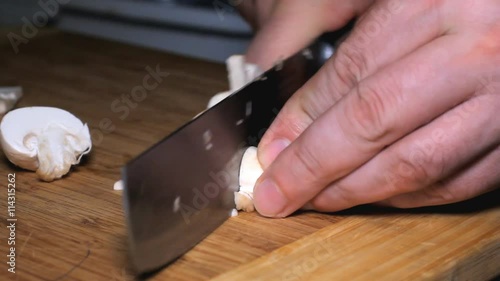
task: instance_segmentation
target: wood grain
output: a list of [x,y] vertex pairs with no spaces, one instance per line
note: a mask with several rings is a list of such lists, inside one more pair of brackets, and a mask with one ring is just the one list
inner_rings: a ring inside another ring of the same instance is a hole
[[[95,146],[91,154],[65,178],[51,183],[40,182],[32,172],[23,171],[8,163],[4,155],[0,156],[0,182],[6,186],[8,173],[16,173],[16,246],[17,262],[15,275],[8,273],[4,260],[8,249],[6,225],[6,190],[0,192],[0,259],[3,265],[0,269],[0,280],[123,280],[135,280],[128,261],[127,240],[120,193],[112,190],[113,182],[119,179],[120,168],[128,161],[203,110],[209,98],[215,93],[227,89],[225,66],[111,42],[48,30],[19,46],[20,52],[15,55],[3,31],[0,41],[0,85],[22,85],[26,94],[19,106],[54,106],[69,110],[90,125]],[[363,207],[330,215],[304,212],[286,219],[265,219],[252,212],[232,218],[191,251],[150,279],[153,280],[290,280],[477,280],[487,280],[500,273],[500,220],[499,193],[495,192],[465,203],[445,207],[408,211]],[[129,114],[112,110],[112,104],[131,92],[134,87],[141,84],[148,67],[157,67],[170,74],[141,101],[129,107]]]

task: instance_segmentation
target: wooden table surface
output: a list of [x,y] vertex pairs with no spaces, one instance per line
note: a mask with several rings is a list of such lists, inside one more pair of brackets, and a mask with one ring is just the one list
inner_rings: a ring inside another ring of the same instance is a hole
[[[54,106],[69,110],[90,125],[94,142],[93,152],[65,178],[49,183],[39,181],[34,173],[21,170],[8,163],[4,155],[0,155],[0,186],[7,186],[7,174],[16,173],[16,274],[7,273],[7,190],[0,191],[0,280],[135,280],[128,260],[127,237],[123,214],[121,193],[112,190],[113,183],[120,178],[120,168],[128,161],[200,112],[212,95],[227,88],[225,67],[221,65],[56,31],[41,32],[20,47],[16,55],[3,32],[0,41],[0,85],[22,85],[26,94],[18,106]],[[498,191],[471,201],[444,207],[405,211],[367,207],[361,207],[335,214],[301,213],[285,219],[265,219],[254,213],[246,213],[231,219],[184,256],[150,279],[159,280],[309,280],[489,280],[500,273],[500,195]],[[147,73],[146,67],[157,68],[169,73],[142,101],[127,104],[122,97],[130,94],[134,87],[142,84]]]

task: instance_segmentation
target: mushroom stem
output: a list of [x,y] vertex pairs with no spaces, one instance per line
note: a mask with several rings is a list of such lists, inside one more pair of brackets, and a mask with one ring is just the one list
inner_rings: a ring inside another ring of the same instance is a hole
[[73,134],[66,128],[58,124],[49,124],[41,133],[37,138],[38,146],[38,161],[39,165],[36,173],[43,181],[52,181],[59,178],[68,173],[72,165],[78,164],[84,152],[90,150],[91,145],[87,138],[83,137],[89,128],[85,125],[79,133]]

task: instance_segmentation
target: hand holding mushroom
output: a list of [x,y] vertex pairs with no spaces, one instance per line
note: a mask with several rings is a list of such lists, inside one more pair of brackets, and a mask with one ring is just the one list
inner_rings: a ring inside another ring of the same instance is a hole
[[[248,17],[272,15],[269,20],[260,21],[259,31],[247,54],[247,59],[266,68],[282,55],[286,56],[300,50],[322,32],[340,27],[356,15],[361,15],[352,32],[339,47],[336,53],[317,74],[290,99],[260,143],[258,155],[265,169],[254,191],[255,207],[263,216],[284,217],[305,205],[316,210],[330,212],[368,203],[375,203],[404,208],[445,204],[464,200],[500,187],[500,124],[498,117],[500,100],[500,1],[490,1],[314,1],[275,1],[248,1],[254,8],[271,5],[270,14],[247,13]],[[304,13],[292,13],[301,6]],[[307,13],[319,9],[318,13]]]

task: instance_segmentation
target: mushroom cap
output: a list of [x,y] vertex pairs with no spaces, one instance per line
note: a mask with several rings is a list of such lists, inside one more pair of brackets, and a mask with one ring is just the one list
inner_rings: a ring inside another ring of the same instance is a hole
[[82,154],[88,153],[90,149],[90,134],[87,125],[82,123],[82,121],[69,112],[62,109],[51,107],[24,107],[8,112],[4,117],[0,125],[0,141],[5,154],[10,161],[19,167],[30,170],[37,170],[38,166],[38,138],[47,127],[56,126],[60,127],[67,132],[67,137],[88,138],[88,148],[82,148]]

